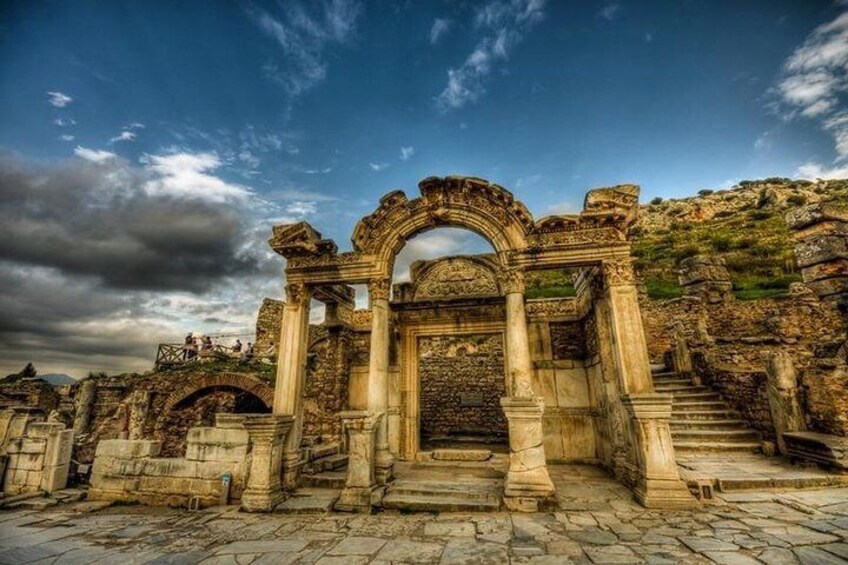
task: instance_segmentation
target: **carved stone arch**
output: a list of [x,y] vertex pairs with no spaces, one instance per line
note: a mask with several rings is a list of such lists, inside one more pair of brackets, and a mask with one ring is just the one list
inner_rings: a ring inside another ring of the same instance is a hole
[[430,177],[418,183],[422,197],[410,201],[402,191],[391,192],[382,198],[379,206],[372,214],[361,219],[353,232],[352,243],[356,252],[373,256],[380,270],[386,275],[390,274],[395,256],[409,239],[420,233],[440,227],[459,227],[475,232],[491,243],[502,262],[512,252],[526,248],[527,236],[534,227],[533,218],[524,204],[514,198],[512,193],[500,186],[481,179],[470,177]]
[[243,390],[256,396],[269,408],[273,407],[274,390],[272,385],[266,383],[258,378],[247,375],[228,373],[222,373],[195,377],[172,392],[167,398],[163,407],[162,414],[169,414],[181,402],[190,396],[204,389],[220,387],[228,387]]

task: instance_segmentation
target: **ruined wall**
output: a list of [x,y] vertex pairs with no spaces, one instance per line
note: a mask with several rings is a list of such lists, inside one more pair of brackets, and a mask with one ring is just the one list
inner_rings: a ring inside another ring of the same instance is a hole
[[342,327],[311,326],[310,331],[310,347],[308,353],[307,372],[304,396],[305,415],[303,434],[307,436],[316,436],[328,441],[341,441],[341,422],[337,413],[348,409],[348,397],[351,342],[351,331]]
[[419,337],[420,417],[422,439],[441,436],[471,435],[503,440],[507,437],[507,423],[499,401],[506,395],[504,369],[504,353],[503,338],[501,334],[484,335]]
[[285,303],[282,301],[269,298],[265,298],[260,307],[257,317],[255,339],[254,345],[257,355],[267,355],[276,356],[277,348],[280,334],[283,311]]
[[801,400],[807,414],[808,424],[812,430],[845,435],[848,430],[848,387],[834,366],[822,368],[822,359],[828,348],[838,348],[845,340],[845,331],[841,315],[833,303],[821,301],[800,284],[795,284],[787,297],[745,301],[732,299],[712,303],[693,297],[665,301],[643,300],[641,307],[652,362],[661,363],[672,342],[672,327],[675,322],[681,323],[692,354],[696,372],[708,384],[714,387],[756,429],[767,439],[774,440],[774,428],[769,408],[763,354],[779,349],[788,352],[799,375]]

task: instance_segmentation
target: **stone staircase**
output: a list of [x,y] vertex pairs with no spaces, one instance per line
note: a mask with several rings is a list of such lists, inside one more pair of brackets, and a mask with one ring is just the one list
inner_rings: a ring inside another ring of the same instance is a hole
[[316,443],[309,446],[306,451],[306,463],[303,470],[302,485],[306,487],[325,488],[336,488],[340,489],[344,487],[347,474],[348,455],[340,452],[340,445],[336,443]]
[[685,378],[663,367],[653,367],[652,372],[656,392],[670,393],[674,395],[673,408],[670,428],[676,453],[683,455],[689,454],[730,452],[755,453],[761,450],[761,437],[759,433],[748,428],[738,412],[732,409],[729,404],[722,399],[719,393],[704,385],[694,385],[689,378]]
[[396,463],[396,477],[389,487],[382,501],[383,508],[388,510],[446,512],[481,512],[496,511],[500,510],[503,493],[504,469],[508,463],[506,456],[483,450],[435,450],[433,459],[411,463]]

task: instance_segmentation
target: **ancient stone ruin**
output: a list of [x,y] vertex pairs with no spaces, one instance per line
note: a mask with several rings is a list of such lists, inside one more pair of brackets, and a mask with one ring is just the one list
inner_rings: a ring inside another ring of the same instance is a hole
[[[338,511],[407,510],[542,510],[556,507],[556,489],[550,473],[558,465],[579,463],[601,467],[626,485],[640,504],[653,508],[680,508],[709,502],[711,489],[744,487],[719,465],[730,454],[768,461],[781,456],[842,471],[847,467],[848,399],[844,299],[847,215],[836,205],[818,203],[791,211],[786,221],[795,232],[803,283],[794,283],[787,297],[742,301],[733,297],[734,282],[722,258],[698,254],[677,265],[682,297],[656,301],[639,292],[630,243],[639,208],[637,185],[623,185],[589,191],[580,214],[535,218],[506,188],[472,177],[423,179],[416,199],[397,191],[384,195],[375,211],[358,222],[352,235],[353,250],[343,252],[306,222],[275,226],[269,243],[285,260],[285,300],[265,299],[257,315],[256,361],[207,370],[201,362],[138,375],[92,377],[61,392],[0,392],[11,403],[0,415],[6,494],[62,490],[69,474],[90,481],[89,498],[198,507],[237,501],[246,511],[298,511],[311,500],[304,487],[328,491],[317,503]],[[411,266],[409,282],[392,283],[396,253],[416,234],[444,226],[469,229],[491,242],[493,253],[418,261]],[[571,291],[552,298],[527,298],[528,283],[540,271],[569,272]],[[770,476],[767,487],[839,483],[841,474]],[[325,304],[324,322],[309,324],[313,300]],[[354,286],[367,288],[368,308],[357,309]]]

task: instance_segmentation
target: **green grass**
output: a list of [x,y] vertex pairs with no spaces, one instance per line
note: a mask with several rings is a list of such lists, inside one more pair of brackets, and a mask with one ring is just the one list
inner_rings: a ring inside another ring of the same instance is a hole
[[680,298],[683,294],[683,290],[676,281],[653,279],[647,279],[645,284],[649,298],[658,300]]
[[569,283],[562,283],[560,284],[552,284],[544,286],[531,286],[526,289],[526,296],[528,299],[572,297],[577,294],[573,285]]

